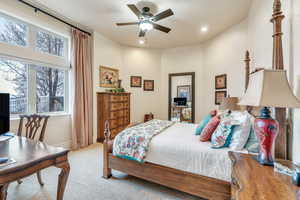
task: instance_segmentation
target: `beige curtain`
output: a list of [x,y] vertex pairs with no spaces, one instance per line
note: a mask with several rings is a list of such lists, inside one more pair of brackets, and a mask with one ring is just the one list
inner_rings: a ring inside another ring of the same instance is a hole
[[91,42],[90,36],[80,31],[73,29],[72,32],[72,44],[71,48],[72,66],[72,81],[73,91],[72,98],[73,102],[72,125],[72,148],[73,150],[85,147],[93,143],[93,114],[92,85],[92,75],[91,52]]

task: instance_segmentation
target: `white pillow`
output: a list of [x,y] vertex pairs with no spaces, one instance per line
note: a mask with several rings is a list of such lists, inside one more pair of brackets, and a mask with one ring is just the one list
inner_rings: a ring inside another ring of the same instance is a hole
[[231,115],[232,119],[233,119],[240,122],[240,125],[234,127],[233,132],[233,134],[230,145],[230,149],[237,151],[239,151],[243,149],[248,140],[250,134],[251,128],[251,115],[246,111],[242,112],[234,111],[236,112],[232,112]]

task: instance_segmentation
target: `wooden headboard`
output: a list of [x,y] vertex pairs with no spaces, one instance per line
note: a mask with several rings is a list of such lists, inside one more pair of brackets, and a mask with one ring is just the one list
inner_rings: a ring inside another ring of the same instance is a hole
[[[273,63],[272,68],[278,70],[284,70],[283,54],[282,35],[283,35],[282,30],[282,23],[284,16],[281,7],[281,0],[274,0],[273,9],[273,14],[270,22],[274,24],[273,28]],[[287,130],[291,129],[287,129],[286,110],[285,108],[274,108],[276,120],[279,122],[280,127],[278,136],[276,140],[275,149],[275,154],[276,158],[287,159]],[[245,91],[247,90],[249,82],[250,74],[251,74],[250,69],[250,54],[247,50],[245,57]],[[252,110],[253,108],[249,109]]]

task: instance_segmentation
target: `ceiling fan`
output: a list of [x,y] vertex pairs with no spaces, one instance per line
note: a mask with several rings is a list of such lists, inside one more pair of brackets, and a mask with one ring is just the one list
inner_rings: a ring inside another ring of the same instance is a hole
[[173,11],[170,9],[164,11],[156,15],[154,15],[150,12],[150,8],[149,7],[145,7],[142,9],[142,13],[134,4],[128,4],[129,9],[137,16],[139,20],[138,22],[118,23],[117,22],[117,26],[135,25],[139,25],[140,30],[139,35],[139,37],[144,37],[147,31],[151,30],[152,29],[156,29],[163,32],[168,33],[172,30],[170,28],[154,23],[160,20],[164,19],[170,16],[174,15]]

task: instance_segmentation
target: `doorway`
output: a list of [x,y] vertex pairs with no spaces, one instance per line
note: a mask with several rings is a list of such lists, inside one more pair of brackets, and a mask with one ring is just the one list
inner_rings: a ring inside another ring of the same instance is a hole
[[169,74],[169,84],[168,113],[168,117],[170,121],[182,122],[189,123],[194,123],[195,121],[195,72],[187,72],[183,73],[175,73]]

